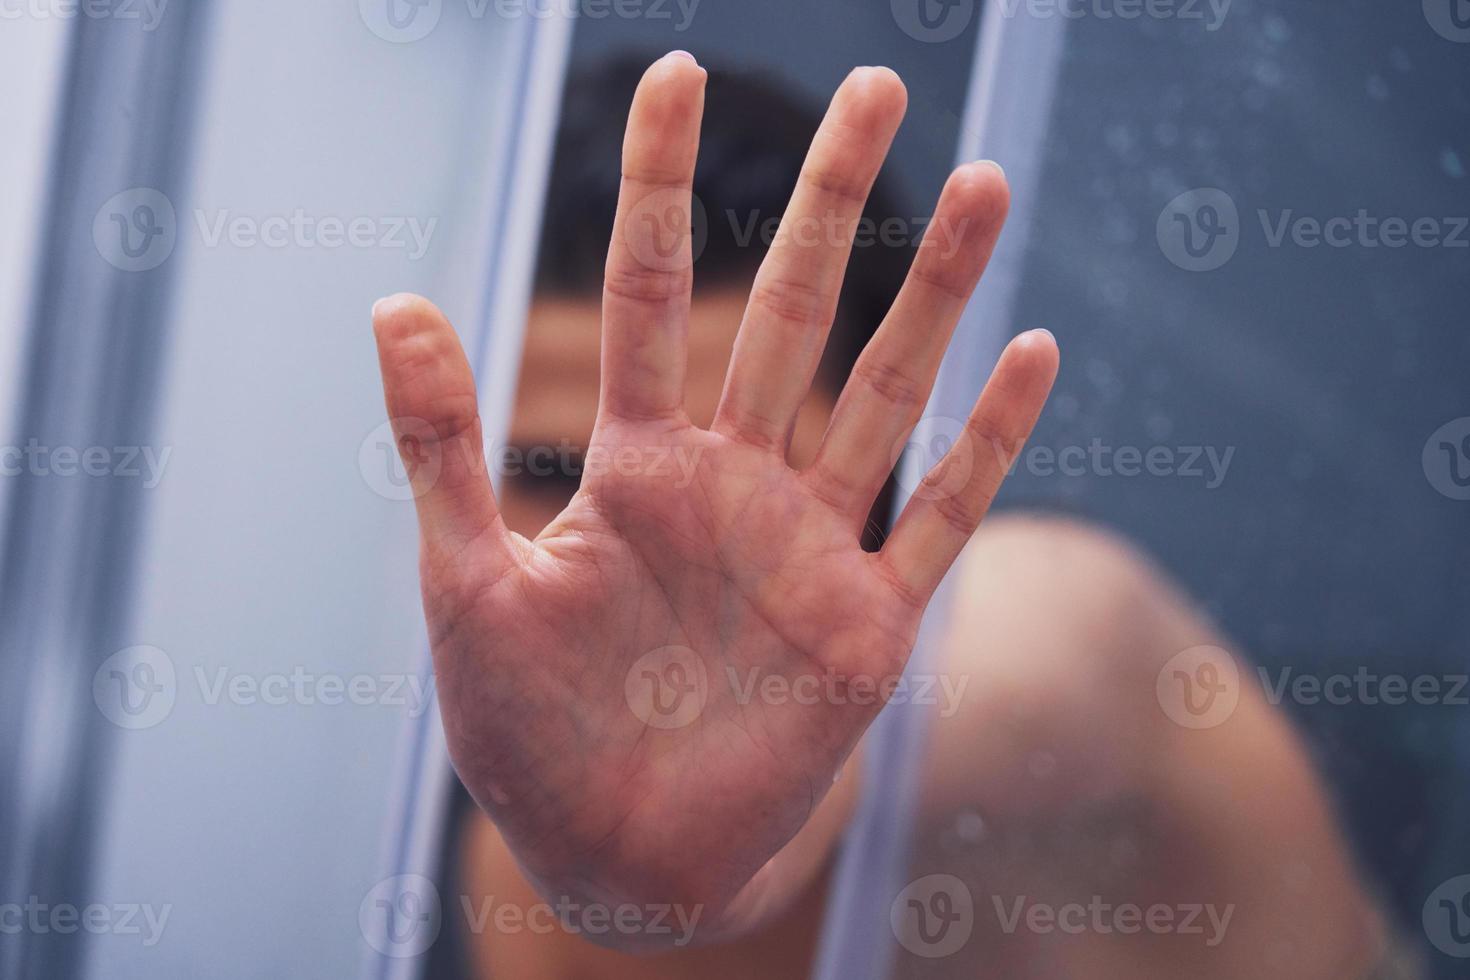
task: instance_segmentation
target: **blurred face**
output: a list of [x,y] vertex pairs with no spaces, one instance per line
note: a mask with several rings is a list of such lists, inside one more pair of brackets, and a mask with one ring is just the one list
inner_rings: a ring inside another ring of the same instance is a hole
[[[533,538],[566,504],[580,483],[578,461],[588,444],[597,413],[601,316],[598,299],[543,297],[532,302],[500,493],[503,515],[512,530]],[[708,427],[718,404],[731,351],[747,299],[743,290],[696,291],[690,315],[686,408],[693,424]],[[794,466],[803,467],[815,454],[836,398],[818,379],[798,418],[789,457]]]

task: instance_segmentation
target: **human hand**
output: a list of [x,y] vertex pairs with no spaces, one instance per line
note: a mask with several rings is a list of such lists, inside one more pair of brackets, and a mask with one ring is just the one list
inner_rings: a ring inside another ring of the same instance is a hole
[[[865,553],[858,544],[867,513],[922,411],[950,336],[998,236],[1009,196],[1000,169],[984,162],[961,167],[949,178],[931,223],[950,240],[922,245],[901,295],[856,366],[813,464],[798,472],[785,459],[790,428],[817,369],[862,205],[904,112],[905,90],[887,69],[857,69],[841,86],[814,142],[781,229],[758,272],[716,418],[708,430],[692,426],[683,410],[685,346],[693,267],[688,217],[705,76],[691,58],[672,53],[650,67],[634,99],[625,140],[622,189],[606,271],[599,415],[589,452],[611,463],[588,472],[571,504],[533,542],[508,531],[498,512],[485,465],[473,376],[450,324],[426,300],[398,295],[374,307],[386,401],[409,466],[431,453],[438,464],[414,472],[424,598],[447,740],[458,773],[542,892],[607,903],[673,903],[698,907],[714,931],[767,862],[803,827],[880,706],[873,697],[763,698],[763,683],[842,693],[901,673],[929,597],[983,516],[1041,408],[1058,367],[1056,347],[1046,332],[1023,333],[1006,348],[957,445],[919,487],[881,551]],[[838,232],[817,237],[788,233],[813,224]]]

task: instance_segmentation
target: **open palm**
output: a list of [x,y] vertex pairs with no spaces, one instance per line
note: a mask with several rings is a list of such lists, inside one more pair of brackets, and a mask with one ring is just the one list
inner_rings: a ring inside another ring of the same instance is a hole
[[421,529],[423,591],[448,742],[458,773],[542,890],[602,902],[668,902],[701,906],[716,919],[807,821],[903,669],[928,598],[979,522],[1039,412],[1056,371],[1056,346],[1045,332],[1024,333],[1008,346],[956,445],[919,487],[881,551],[865,553],[858,542],[869,509],[921,413],[948,339],[1000,232],[1008,195],[1000,169],[985,163],[961,166],[948,182],[904,288],[853,372],[812,466],[796,472],[785,459],[790,430],[816,372],[862,206],[903,114],[905,93],[886,69],[857,69],[839,89],[813,144],[782,226],[757,275],[716,419],[708,430],[692,426],[683,409],[685,345],[693,266],[688,215],[706,73],[690,57],[672,53],[649,68],[633,101],[624,148],[622,189],[605,279],[601,398],[581,489],[534,543],[509,532],[499,516],[485,466],[473,378],[451,326],[426,300],[404,295],[380,302],[374,316],[388,407],[414,478]]

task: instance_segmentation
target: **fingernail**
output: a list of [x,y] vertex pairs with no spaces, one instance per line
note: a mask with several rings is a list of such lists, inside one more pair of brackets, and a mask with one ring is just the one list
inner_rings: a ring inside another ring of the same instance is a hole
[[981,164],[989,166],[999,173],[1002,178],[1005,178],[1005,171],[998,162],[988,159],[984,159],[977,162]]
[[382,297],[374,302],[372,308],[372,319],[376,320],[378,313],[380,307],[387,301],[387,297]]
[[1035,328],[1030,332],[1044,335],[1051,340],[1054,345],[1058,345],[1054,334],[1048,328]]
[[682,57],[698,65],[698,61],[692,53],[682,49],[676,49],[669,52],[667,56]]

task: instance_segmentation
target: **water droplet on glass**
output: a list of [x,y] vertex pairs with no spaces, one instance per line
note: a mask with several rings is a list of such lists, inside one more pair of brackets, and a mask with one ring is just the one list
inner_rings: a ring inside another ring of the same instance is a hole
[[1262,61],[1256,64],[1253,71],[1253,75],[1258,82],[1267,87],[1277,87],[1283,79],[1283,72],[1280,65],[1274,62]]
[[1134,136],[1126,126],[1114,124],[1108,127],[1105,133],[1105,140],[1109,147],[1120,156],[1127,156],[1133,148],[1136,142]]
[[1269,41],[1279,44],[1290,40],[1292,33],[1290,26],[1284,19],[1276,15],[1267,15],[1263,21],[1263,32]]
[[1392,364],[1392,371],[1395,376],[1403,378],[1412,378],[1420,368],[1419,360],[1415,351],[1411,349],[1400,349],[1394,353]]
[[1466,177],[1466,170],[1463,162],[1457,153],[1451,148],[1443,148],[1440,157],[1440,163],[1446,174],[1453,178],[1460,179]]
[[1133,222],[1128,214],[1120,213],[1112,213],[1104,216],[1101,232],[1101,236],[1105,242],[1116,244],[1127,244],[1133,242],[1137,237]]
[[1288,940],[1278,940],[1268,945],[1266,955],[1267,962],[1273,967],[1278,967],[1285,963],[1290,961],[1295,951],[1295,946]]
[[1031,754],[1028,760],[1028,769],[1035,778],[1042,779],[1048,778],[1054,774],[1057,763],[1056,757],[1051,752],[1039,751]]
[[1103,395],[1110,395],[1116,393],[1121,386],[1118,378],[1111,364],[1101,359],[1093,358],[1088,361],[1085,367],[1085,373],[1090,383]]
[[1076,418],[1080,410],[1080,403],[1074,395],[1064,393],[1051,398],[1051,411],[1059,421],[1069,421]]
[[964,842],[973,844],[979,842],[984,836],[986,829],[984,819],[975,811],[964,811],[957,815],[954,827],[955,834]]
[[1190,140],[1191,149],[1200,152],[1209,152],[1215,149],[1219,143],[1219,137],[1215,130],[1201,128],[1191,133]]
[[1173,423],[1170,417],[1161,413],[1156,413],[1149,416],[1145,423],[1149,438],[1156,443],[1160,443],[1171,435],[1173,430]]
[[1299,860],[1286,863],[1282,870],[1283,881],[1291,888],[1299,890],[1307,888],[1311,883],[1313,876],[1311,867],[1304,862]]
[[1116,867],[1125,868],[1136,864],[1139,857],[1139,849],[1137,843],[1129,838],[1124,837],[1115,840],[1110,849],[1110,856],[1113,863]]
[[1369,98],[1377,102],[1383,102],[1388,98],[1389,92],[1388,86],[1384,79],[1376,74],[1368,76],[1366,87]]

